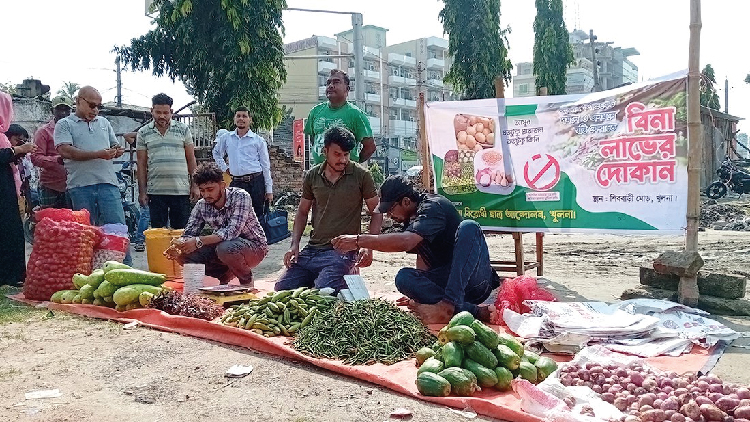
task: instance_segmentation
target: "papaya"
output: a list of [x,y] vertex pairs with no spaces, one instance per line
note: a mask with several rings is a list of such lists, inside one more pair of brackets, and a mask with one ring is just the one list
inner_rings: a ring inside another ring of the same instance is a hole
[[548,357],[544,356],[537,359],[534,364],[536,366],[537,370],[538,381],[541,382],[557,369],[557,363],[552,359]]
[[535,364],[538,359],[539,359],[539,355],[533,352],[526,350],[524,350],[524,354],[522,357],[522,359],[527,361],[533,364]]
[[442,346],[443,345],[450,341],[447,337],[446,332],[447,334],[448,326],[444,326],[444,327],[440,329],[437,335],[437,340],[438,344]]
[[416,385],[418,390],[421,394],[426,396],[443,397],[448,396],[451,391],[451,385],[448,380],[434,373],[429,372],[425,372],[418,375],[416,381]]
[[514,353],[520,357],[524,356],[524,349],[522,344],[514,337],[509,334],[505,333],[498,334],[499,344],[508,346]]
[[529,362],[521,362],[518,368],[520,377],[534,384],[538,383],[537,367]]
[[435,351],[432,349],[428,347],[423,347],[416,352],[416,364],[417,366],[421,366],[424,362],[426,360],[431,357],[435,356]]
[[467,311],[462,311],[453,316],[446,327],[450,328],[459,325],[470,326],[475,319],[471,313]]
[[466,369],[458,367],[450,367],[437,374],[447,380],[450,384],[452,393],[459,396],[471,396],[478,389],[477,378],[472,372]]
[[506,368],[512,371],[518,369],[522,359],[507,346],[501,344],[496,348],[492,350],[493,354],[494,354],[498,361],[498,365]]
[[444,364],[439,360],[433,357],[429,357],[431,358],[426,359],[424,363],[420,366],[417,372],[419,374],[425,372],[438,373],[444,369]]
[[475,332],[476,340],[480,342],[490,350],[491,350],[497,347],[499,343],[499,338],[497,333],[491,328],[487,326],[478,320],[474,320],[470,326]]
[[497,376],[493,370],[486,367],[469,358],[464,359],[463,367],[470,371],[476,376],[478,385],[482,387],[494,387],[498,381]]
[[470,327],[462,325],[458,325],[447,329],[445,333],[445,337],[450,341],[454,341],[465,346],[474,342],[476,336],[474,332]]
[[504,367],[499,366],[494,369],[497,379],[497,383],[494,387],[501,391],[507,391],[511,389],[511,383],[514,377],[510,370]]
[[461,345],[454,342],[448,342],[443,346],[442,351],[442,358],[446,368],[451,367],[460,367],[464,358],[464,351]]
[[464,350],[465,352],[465,356],[478,363],[488,368],[495,368],[498,364],[498,360],[496,356],[486,347],[479,342],[475,340],[472,344],[465,346]]

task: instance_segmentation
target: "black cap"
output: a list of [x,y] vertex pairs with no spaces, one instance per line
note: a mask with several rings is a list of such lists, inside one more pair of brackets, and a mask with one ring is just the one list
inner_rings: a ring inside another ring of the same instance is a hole
[[389,212],[395,203],[399,201],[408,195],[414,192],[413,185],[400,175],[394,175],[387,178],[380,187],[380,202],[378,207],[378,211],[383,214]]

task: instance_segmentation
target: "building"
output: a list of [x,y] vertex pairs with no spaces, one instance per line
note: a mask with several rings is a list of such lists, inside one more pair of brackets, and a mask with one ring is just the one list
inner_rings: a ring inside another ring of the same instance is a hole
[[[448,41],[437,37],[422,38],[392,45],[387,44],[387,29],[372,25],[366,25],[362,27],[363,43],[364,112],[369,116],[371,126],[379,148],[372,160],[378,163],[386,173],[399,173],[416,164],[417,132],[417,102],[420,90],[424,92],[426,102],[452,99],[451,90],[443,84],[443,78],[451,65],[447,53]],[[325,83],[330,71],[335,68],[345,70],[353,80],[355,73],[353,57],[339,57],[353,52],[353,30],[337,33],[334,38],[323,36],[315,36],[285,45],[287,80],[280,90],[280,104],[292,110],[294,118],[305,118],[314,105],[325,101]],[[349,101],[355,101],[355,84],[352,79]],[[332,58],[314,58],[321,55],[330,55]]]
[[[601,42],[595,41],[596,57],[598,64],[598,78],[601,90],[607,90],[638,81],[638,67],[627,58],[640,53],[634,48],[613,47],[611,42]],[[573,50],[574,62],[567,70],[566,85],[566,93],[572,94],[588,93],[594,91],[594,65],[592,59],[592,51],[588,33],[580,30],[575,30],[569,33],[569,40]],[[516,64],[517,74],[514,78],[513,87],[513,97],[533,96],[538,94],[533,73],[533,63],[524,62]]]

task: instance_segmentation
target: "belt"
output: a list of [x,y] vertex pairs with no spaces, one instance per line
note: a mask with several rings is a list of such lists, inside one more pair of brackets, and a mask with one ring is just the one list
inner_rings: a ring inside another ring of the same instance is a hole
[[232,180],[236,181],[240,181],[249,182],[259,177],[260,177],[264,176],[262,172],[255,172],[257,173],[252,173],[240,176],[236,176],[232,175]]

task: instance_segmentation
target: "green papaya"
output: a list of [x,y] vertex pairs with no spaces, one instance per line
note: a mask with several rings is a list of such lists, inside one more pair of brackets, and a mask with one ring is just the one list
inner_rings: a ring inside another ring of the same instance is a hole
[[423,347],[416,352],[416,364],[417,366],[421,366],[424,362],[427,359],[434,356],[436,352],[432,349],[428,347]]
[[533,384],[536,384],[538,381],[537,367],[529,362],[521,362],[518,368],[520,377],[527,380]]
[[445,333],[445,337],[446,337],[448,341],[454,341],[465,346],[474,342],[476,336],[474,332],[470,327],[462,325],[458,325],[448,329]]
[[469,370],[458,367],[450,367],[437,374],[447,380],[450,384],[452,393],[459,396],[471,396],[478,388],[476,376]]
[[499,343],[499,338],[497,333],[491,328],[487,326],[478,320],[474,320],[470,326],[474,331],[476,336],[476,340],[480,342],[490,350],[491,350],[497,347]]
[[514,377],[510,370],[504,367],[500,366],[494,369],[498,381],[495,388],[501,391],[507,391],[511,389],[511,383]]
[[539,359],[539,355],[533,352],[526,350],[524,350],[524,354],[521,358],[533,364],[535,364],[538,359]]
[[448,342],[443,346],[442,351],[442,358],[446,368],[451,367],[460,367],[464,358],[464,351],[461,345],[455,342]]
[[512,371],[518,369],[522,359],[507,346],[501,344],[496,348],[492,350],[493,354],[494,354],[498,361],[498,365],[506,368]]
[[546,356],[542,356],[537,359],[534,364],[537,369],[538,381],[541,382],[557,369],[557,363],[552,359]]
[[444,369],[444,364],[439,360],[433,357],[429,357],[431,358],[426,359],[424,363],[420,366],[417,372],[419,374],[425,372],[438,373]]
[[486,367],[469,358],[464,359],[463,367],[469,370],[476,376],[477,380],[479,386],[484,387],[493,387],[498,383],[497,376],[493,370]]
[[464,347],[465,356],[488,368],[495,368],[498,364],[498,360],[496,356],[487,348],[479,342],[477,340],[471,344]]
[[416,381],[415,380],[417,388],[420,393],[425,396],[444,397],[449,395],[451,391],[451,385],[448,380],[434,373],[429,372],[425,372],[418,375]]
[[475,319],[471,313],[467,311],[462,311],[453,316],[449,322],[447,326],[449,328],[460,325],[470,326]]
[[505,333],[498,334],[499,344],[508,346],[514,353],[520,357],[524,356],[524,349],[522,344],[514,337],[509,334]]

